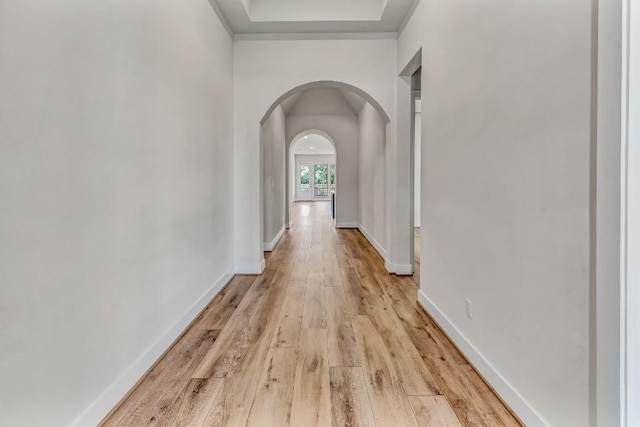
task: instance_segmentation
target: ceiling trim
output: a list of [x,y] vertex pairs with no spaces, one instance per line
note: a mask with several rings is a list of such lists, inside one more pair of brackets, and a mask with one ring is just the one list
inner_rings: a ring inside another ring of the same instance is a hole
[[420,0],[414,0],[409,9],[407,13],[402,21],[398,30],[398,34],[401,34],[404,30],[412,17],[417,7],[420,2]]
[[218,18],[221,23],[229,35],[233,38],[234,36],[233,32],[230,25],[228,21],[222,12],[216,0],[208,0],[208,2],[214,11]]
[[240,33],[232,35],[234,41],[253,41],[268,40],[272,41],[285,40],[379,40],[383,39],[388,40],[398,40],[398,32],[356,32],[354,33]]

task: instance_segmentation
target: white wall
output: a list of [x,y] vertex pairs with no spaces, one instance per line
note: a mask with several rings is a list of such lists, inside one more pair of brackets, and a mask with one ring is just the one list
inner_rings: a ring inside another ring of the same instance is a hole
[[[308,163],[310,166],[310,180],[313,180],[315,176],[314,165],[319,164],[328,164],[326,165],[336,164],[336,155],[295,155],[293,164],[291,166],[291,172],[294,178],[293,178],[295,193],[295,200],[330,200],[330,195],[326,197],[315,197],[312,188],[307,194],[301,194],[299,182],[300,182],[299,165],[302,163]],[[338,172],[336,170],[336,177]]]
[[0,340],[3,353],[0,362],[0,424],[10,426],[60,426],[69,424],[175,324],[232,266],[233,218],[232,42],[205,0],[160,1],[118,0],[103,2],[73,0],[2,0],[0,18],[0,264]]
[[322,116],[327,115],[331,116],[342,115],[355,115],[355,112],[346,101],[340,90],[335,88],[317,88],[304,91],[299,96],[288,114],[298,116],[320,115]]
[[626,268],[627,280],[626,287],[627,293],[626,318],[626,353],[627,373],[626,420],[628,426],[640,425],[640,408],[638,404],[640,400],[640,333],[640,266],[640,195],[640,10],[635,2],[631,5],[629,13],[629,50],[628,75],[629,79],[628,96],[628,154],[627,163],[628,167],[627,176],[627,239]]
[[597,375],[591,398],[598,401],[591,405],[599,426],[621,426],[620,408],[621,402],[621,354],[619,350],[621,343],[621,317],[620,269],[621,203],[621,122],[622,30],[622,1],[603,0],[598,2],[598,87],[597,110],[596,183],[595,230],[596,235],[595,260],[595,304],[595,315],[590,316],[594,325],[592,331],[592,345],[596,346],[595,355],[592,359]]
[[[391,119],[389,144],[395,144],[395,108],[396,102],[395,65],[397,44],[395,40],[305,40],[301,41],[281,40],[265,41],[238,41],[234,42],[235,94],[235,168],[234,187],[237,226],[235,230],[236,249],[235,253],[236,263],[243,264],[259,265],[262,258],[260,227],[260,193],[259,177],[249,174],[243,174],[242,170],[258,170],[260,163],[260,154],[258,149],[260,121],[275,101],[291,89],[310,82],[326,80],[337,81],[358,87],[378,101]],[[338,151],[338,164],[344,160]]]
[[366,234],[377,242],[377,247],[384,249],[382,256],[386,259],[387,237],[387,218],[386,188],[387,184],[386,175],[386,124],[375,109],[368,102],[364,107],[359,116],[359,175],[360,225]]
[[[500,392],[529,425],[589,426],[590,209],[591,1],[539,2],[516,0],[511,2],[422,0],[399,40],[399,71],[422,48],[422,87],[429,89],[422,96],[422,255],[421,302],[446,321],[447,328],[472,355]],[[473,301],[473,321],[465,316],[465,297]]]
[[337,154],[336,163],[338,178],[338,189],[336,195],[336,226],[356,226],[359,222],[359,145],[358,138],[359,132],[357,116],[297,116],[289,115],[287,119],[287,139],[289,146],[296,136],[302,132],[312,129],[316,129],[327,133],[335,143]]
[[272,242],[285,225],[286,173],[286,147],[285,136],[286,118],[282,109],[278,105],[263,126],[262,134],[263,168],[263,239],[264,243]]

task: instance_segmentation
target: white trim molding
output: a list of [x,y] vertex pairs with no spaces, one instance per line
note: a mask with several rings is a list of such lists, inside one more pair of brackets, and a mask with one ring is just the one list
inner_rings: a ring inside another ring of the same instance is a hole
[[640,326],[640,266],[637,261],[640,256],[640,102],[640,8],[638,3],[631,0],[624,0],[623,5],[623,105],[622,109],[623,125],[622,175],[623,179],[622,192],[622,235],[621,250],[622,254],[621,273],[622,277],[621,296],[621,371],[623,379],[621,385],[622,403],[621,413],[623,425],[630,426],[640,426],[640,408],[637,404],[640,398],[640,338],[637,331]]
[[405,276],[409,275],[413,275],[414,271],[413,270],[413,266],[410,264],[395,264],[395,274],[398,275],[405,275]]
[[212,8],[216,14],[219,20],[231,38],[233,39],[233,32],[230,26],[228,21],[221,10],[216,0],[209,0],[209,3]]
[[310,33],[302,32],[300,33],[237,33],[233,35],[233,41],[258,41],[269,40],[273,41],[292,40],[388,40],[398,40],[398,32],[352,32],[334,33],[330,32],[318,33]]
[[396,264],[385,258],[385,267],[389,273],[392,273],[398,275],[405,276],[409,276],[414,274],[413,270],[413,266],[410,264]]
[[235,274],[252,275],[259,275],[263,273],[266,267],[265,259],[261,259],[263,260],[258,264],[237,264],[235,267]]
[[391,263],[388,259],[385,259],[385,267],[388,272],[392,274],[395,274],[395,264]]
[[283,225],[281,229],[276,235],[272,241],[270,242],[263,243],[263,250],[267,252],[272,252],[284,234],[287,228],[288,228],[287,225]]
[[357,223],[336,223],[335,228],[340,229],[357,229],[361,226]]
[[495,368],[480,352],[455,326],[424,293],[421,289],[418,293],[418,301],[420,305],[429,315],[433,317],[442,329],[463,353],[472,364],[475,369],[485,378],[500,396],[527,426],[532,427],[544,427],[550,425],[517,391]]
[[359,223],[358,229],[365,237],[381,256],[384,260],[386,270],[390,273],[398,275],[413,275],[413,266],[410,264],[395,264],[390,262],[387,256],[387,252],[377,240]]
[[359,223],[358,228],[358,229],[370,243],[376,250],[386,262],[387,256],[387,252],[377,240],[360,224]]
[[107,415],[165,353],[184,332],[205,308],[233,278],[233,269],[230,269],[166,332],[162,338],[143,354],[112,383],[106,389],[70,426],[75,427],[95,426]]

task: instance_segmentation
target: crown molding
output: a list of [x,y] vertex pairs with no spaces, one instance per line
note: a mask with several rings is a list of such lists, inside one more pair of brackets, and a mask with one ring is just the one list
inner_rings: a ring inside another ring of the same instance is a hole
[[233,35],[234,41],[275,41],[298,40],[386,40],[397,40],[398,36],[398,32],[358,32],[354,33],[239,33]]

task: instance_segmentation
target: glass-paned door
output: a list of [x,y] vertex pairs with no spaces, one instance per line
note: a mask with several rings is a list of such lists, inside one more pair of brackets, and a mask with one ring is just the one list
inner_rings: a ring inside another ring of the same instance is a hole
[[330,190],[333,194],[334,193],[336,189],[336,165],[331,163],[330,168]]
[[300,163],[298,167],[298,177],[297,200],[310,200],[312,197],[311,189],[312,185],[311,178],[311,169],[312,167],[311,163]]
[[314,164],[314,173],[315,177],[314,186],[314,196],[317,198],[325,198],[329,196],[329,184],[328,186],[329,178],[329,169],[328,164]]

